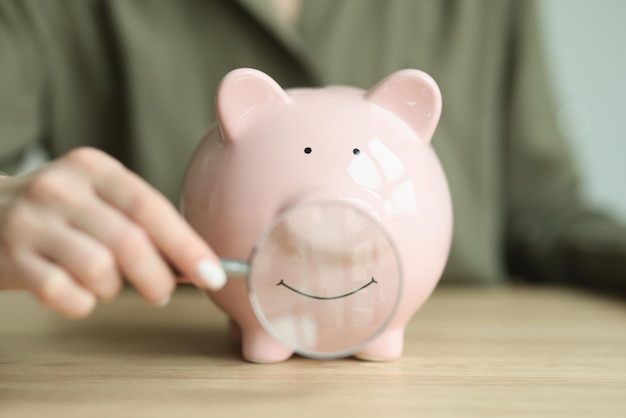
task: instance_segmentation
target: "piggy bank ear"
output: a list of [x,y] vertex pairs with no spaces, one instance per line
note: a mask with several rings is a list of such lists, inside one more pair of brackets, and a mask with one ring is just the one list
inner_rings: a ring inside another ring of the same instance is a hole
[[366,94],[366,99],[380,107],[384,108],[401,118],[417,133],[419,138],[425,143],[429,143],[440,118],[442,102],[440,90],[434,80],[427,74],[421,71],[412,69],[404,69],[396,72],[388,76],[371,88]]
[[238,137],[238,133],[257,111],[279,104],[287,103],[289,98],[285,91],[269,76],[258,70],[246,68],[230,71],[222,80],[218,87],[215,106],[216,110],[217,121],[224,137],[233,140]]

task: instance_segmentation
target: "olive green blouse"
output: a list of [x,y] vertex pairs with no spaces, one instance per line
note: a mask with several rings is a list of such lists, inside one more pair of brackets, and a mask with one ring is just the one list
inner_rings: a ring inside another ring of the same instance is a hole
[[567,144],[556,129],[555,114],[543,62],[534,5],[531,1],[479,0],[305,0],[299,22],[292,28],[281,23],[265,1],[125,0],[0,0],[0,170],[11,174],[27,148],[37,142],[54,158],[80,145],[99,147],[119,159],[175,201],[186,163],[196,144],[214,121],[214,94],[219,80],[234,67],[255,67],[269,74],[284,87],[345,84],[369,88],[386,75],[401,68],[414,67],[430,73],[439,84],[443,95],[443,116],[432,142],[447,172],[454,203],[455,231],[451,255],[443,282],[500,283],[517,276],[532,280],[626,284],[626,228],[587,208],[579,201],[576,168]]

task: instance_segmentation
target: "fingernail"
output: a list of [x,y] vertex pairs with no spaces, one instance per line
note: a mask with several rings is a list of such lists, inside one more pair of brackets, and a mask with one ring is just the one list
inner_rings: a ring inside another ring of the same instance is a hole
[[164,307],[169,304],[169,303],[171,299],[171,295],[168,295],[161,300],[161,301],[156,304],[156,306],[160,308]]
[[227,278],[226,274],[222,268],[218,265],[208,260],[202,260],[197,267],[197,271],[200,277],[204,283],[209,289],[214,290],[218,290],[222,288],[226,283]]

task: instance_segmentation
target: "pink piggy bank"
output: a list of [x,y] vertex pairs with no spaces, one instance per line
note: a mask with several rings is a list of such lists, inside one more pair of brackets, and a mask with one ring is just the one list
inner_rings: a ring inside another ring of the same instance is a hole
[[231,317],[231,334],[241,339],[244,359],[266,363],[287,360],[294,352],[315,357],[315,344],[325,344],[336,357],[353,355],[365,360],[391,360],[402,355],[404,327],[437,285],[448,257],[452,233],[452,208],[446,177],[430,142],[441,113],[441,93],[430,75],[409,68],[391,74],[367,91],[346,86],[284,90],[266,74],[252,69],[237,69],[226,75],[219,86],[216,101],[217,124],[200,143],[188,167],[179,204],[184,217],[223,259],[250,261],[249,281],[229,277],[226,287],[208,296]]

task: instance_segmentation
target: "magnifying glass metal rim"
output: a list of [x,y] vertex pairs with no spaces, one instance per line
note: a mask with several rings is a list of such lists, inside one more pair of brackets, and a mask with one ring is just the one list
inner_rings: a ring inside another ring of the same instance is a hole
[[[279,342],[294,350],[297,354],[316,359],[333,359],[347,357],[359,352],[381,335],[388,327],[395,317],[400,305],[404,284],[404,274],[400,253],[393,239],[379,221],[364,210],[352,203],[344,201],[328,200],[320,200],[301,203],[291,206],[279,214],[263,231],[256,241],[248,261],[228,259],[221,259],[222,266],[228,275],[233,278],[241,278],[247,281],[248,297],[256,317],[266,332]],[[387,239],[395,255],[398,268],[398,289],[393,308],[381,325],[372,335],[356,345],[344,350],[328,352],[306,349],[287,342],[275,331],[265,316],[256,296],[254,284],[251,278],[252,265],[260,248],[277,226],[292,213],[307,206],[320,206],[318,205],[343,207],[354,211],[374,223]]]

